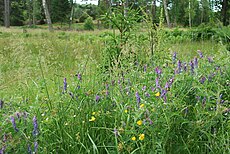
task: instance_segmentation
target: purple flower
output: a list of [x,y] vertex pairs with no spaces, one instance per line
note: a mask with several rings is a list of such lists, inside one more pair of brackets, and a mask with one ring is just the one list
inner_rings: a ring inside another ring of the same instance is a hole
[[136,92],[136,96],[137,106],[139,109],[141,99],[140,98],[139,94],[140,93]]
[[28,149],[27,149],[29,154],[32,154],[32,152],[30,144],[28,144]]
[[64,80],[63,85],[64,83],[63,89],[63,93],[67,91],[67,82],[65,77]]
[[153,87],[151,87],[152,92],[156,91],[155,90],[155,88]]
[[119,134],[118,135],[118,131],[115,127],[113,132],[115,135],[116,138]]
[[38,142],[36,140],[34,143],[34,153],[37,153],[38,147]]
[[145,73],[147,69],[147,65],[144,65],[144,71]]
[[178,60],[177,65],[178,73],[182,73],[181,72],[182,65],[180,60]]
[[191,72],[193,75],[194,71],[194,65],[193,61],[190,61]]
[[186,73],[187,70],[187,64],[188,63],[184,62],[183,69]]
[[162,70],[157,67],[155,69],[156,74],[161,75],[162,71]]
[[163,89],[162,89],[161,93],[161,97],[162,97],[166,96],[167,92],[167,90]]
[[201,85],[202,84],[206,81],[206,77],[203,76],[200,80]]
[[206,98],[205,96],[202,100],[202,106],[205,107],[206,103]]
[[159,78],[157,77],[155,80],[156,84],[156,88],[160,88],[159,82]]
[[169,83],[167,82],[166,82],[165,87],[166,91],[169,87]]
[[172,77],[171,79],[170,77],[169,83],[169,87],[171,87],[174,81],[174,77]]
[[18,112],[17,111],[16,115],[19,120],[20,118],[20,113]]
[[11,122],[15,131],[18,132],[19,131],[17,127],[16,126],[15,119],[12,115],[11,118]]
[[173,63],[175,63],[177,57],[177,53],[175,52],[174,51],[172,58]]
[[200,58],[203,58],[203,55],[201,51],[199,49],[198,51]]
[[144,92],[146,90],[146,86],[143,86],[142,89]]
[[0,100],[0,109],[4,108],[3,107],[4,101],[2,100]]
[[146,92],[146,94],[145,92],[146,97],[150,97],[150,94]]
[[197,68],[198,66],[198,60],[196,56],[194,59],[194,67]]
[[33,124],[34,128],[32,133],[33,133],[34,136],[37,136],[39,134],[38,129],[38,125],[36,116],[34,116],[33,119]]
[[97,103],[100,99],[100,96],[98,95],[97,94],[95,99]]
[[78,73],[77,76],[80,82],[82,79],[82,77],[80,73]]
[[213,62],[213,58],[212,57],[208,57],[208,62],[211,63]]

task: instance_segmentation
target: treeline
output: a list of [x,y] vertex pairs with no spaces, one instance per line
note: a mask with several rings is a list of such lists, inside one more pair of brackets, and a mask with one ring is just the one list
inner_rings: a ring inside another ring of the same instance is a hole
[[[98,0],[98,6],[94,5],[81,5],[75,4],[73,0],[45,0],[47,4],[51,19],[53,23],[67,23],[69,24],[77,22],[84,22],[86,18],[90,16],[94,19],[100,19],[100,16],[106,13],[111,13],[114,7],[130,7],[134,9],[142,8],[146,13],[152,16],[153,22],[158,23],[162,8],[163,8],[165,17],[165,22],[169,27],[184,26],[197,26],[203,23],[218,23],[222,24],[226,26],[230,24],[230,0],[149,0],[145,1],[141,0],[127,0],[123,1],[109,0]],[[0,11],[2,14],[0,17],[0,24],[3,25],[8,21],[10,25],[15,26],[29,25],[29,26],[41,24],[45,23],[46,19],[44,11],[43,2],[44,0],[2,0],[0,3]],[[7,3],[9,2],[8,15],[7,14]]]

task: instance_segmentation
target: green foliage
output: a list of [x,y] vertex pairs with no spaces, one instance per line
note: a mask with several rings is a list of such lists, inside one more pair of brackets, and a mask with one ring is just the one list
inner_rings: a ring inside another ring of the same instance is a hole
[[51,18],[53,22],[60,22],[62,23],[68,21],[70,17],[71,10],[70,1],[66,0],[53,0],[51,1],[50,10]]
[[87,30],[94,30],[93,18],[91,17],[89,17],[85,20],[84,25],[84,29]]

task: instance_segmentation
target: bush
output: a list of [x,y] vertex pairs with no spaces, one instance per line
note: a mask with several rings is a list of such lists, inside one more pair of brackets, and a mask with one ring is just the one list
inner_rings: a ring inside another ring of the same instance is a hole
[[84,29],[87,30],[94,30],[93,20],[92,17],[89,17],[85,20],[84,25]]

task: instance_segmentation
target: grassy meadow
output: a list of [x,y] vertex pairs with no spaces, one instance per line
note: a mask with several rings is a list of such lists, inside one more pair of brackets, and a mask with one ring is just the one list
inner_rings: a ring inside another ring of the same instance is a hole
[[160,31],[156,35],[157,39],[154,54],[150,52],[150,43],[148,31],[142,29],[133,35],[122,48],[122,53],[116,60],[109,63],[106,57],[114,47],[110,38],[110,34],[120,34],[114,30],[74,31],[56,31],[51,33],[44,29],[28,29],[24,33],[22,28],[16,27],[8,29],[0,27],[0,153],[81,153],[106,153],[110,154],[121,153],[139,154],[164,153],[174,154],[183,153],[197,154],[202,153],[225,154],[230,153],[230,123],[229,118],[230,106],[229,102],[230,84],[229,52],[223,42],[217,39],[202,39],[198,41],[170,36],[171,32],[164,33]]

